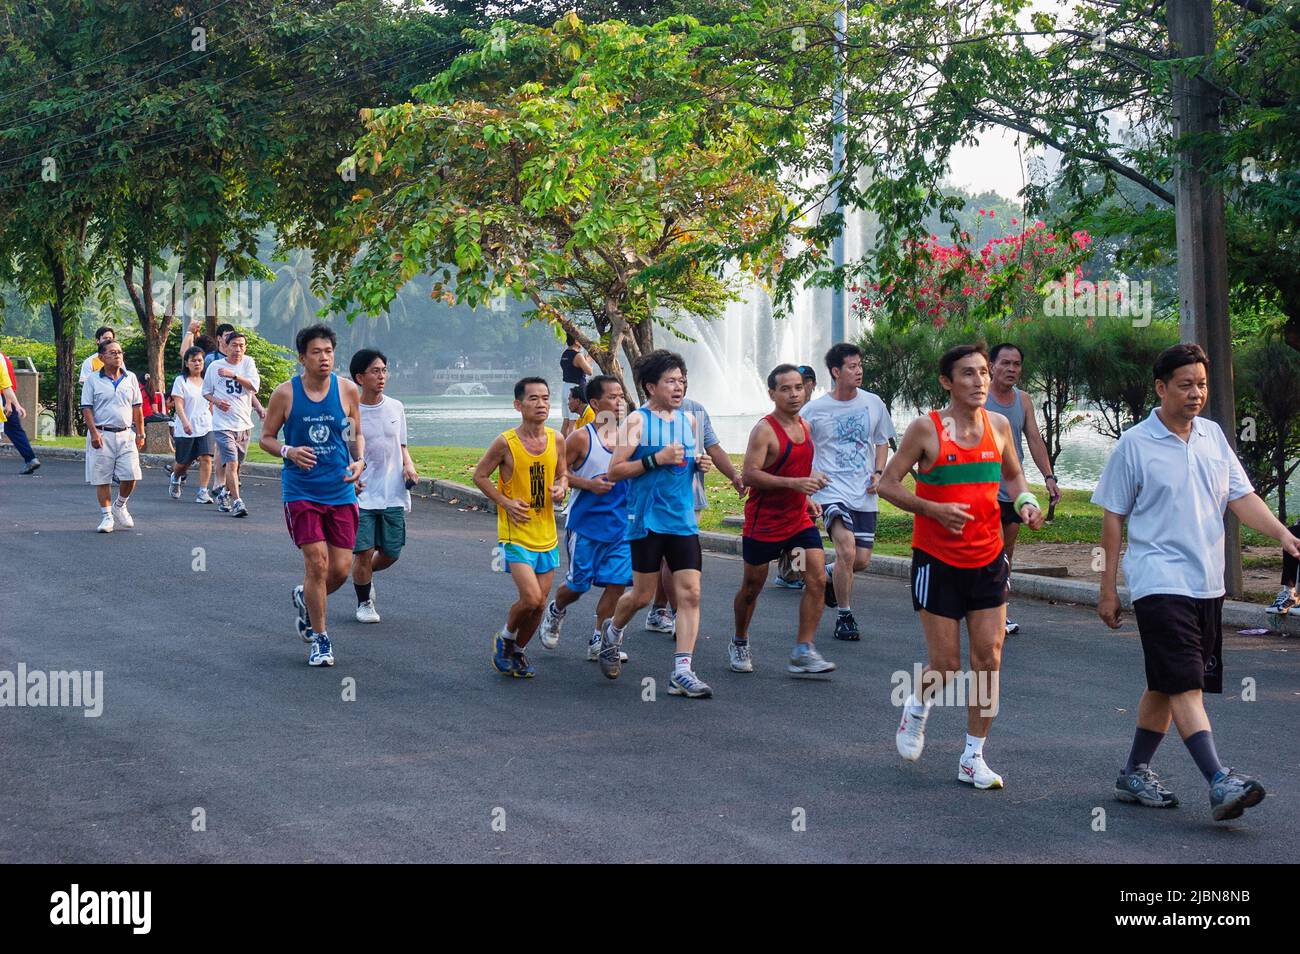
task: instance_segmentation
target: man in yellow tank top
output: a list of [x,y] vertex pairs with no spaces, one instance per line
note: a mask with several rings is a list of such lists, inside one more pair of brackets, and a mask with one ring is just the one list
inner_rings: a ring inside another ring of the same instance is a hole
[[[944,409],[917,418],[907,429],[880,482],[879,496],[915,516],[912,579],[914,608],[920,616],[928,650],[928,666],[916,665],[913,689],[908,699],[894,698],[904,711],[895,737],[899,754],[909,761],[919,760],[924,744],[924,731],[931,707],[939,700],[967,707],[966,747],[959,761],[958,780],[980,789],[1003,788],[1003,780],[984,761],[983,745],[998,707],[998,682],[1010,568],[1003,547],[997,493],[1000,478],[1015,497],[1015,509],[1030,529],[1040,530],[1044,518],[1024,479],[1007,417],[983,409],[990,385],[988,354],[982,344],[951,347],[939,361],[939,381],[951,399]],[[969,671],[961,672],[961,622],[965,619],[969,636]],[[903,486],[903,478],[916,467],[916,493]]]
[[523,650],[538,627],[547,604],[554,573],[560,561],[554,508],[568,493],[565,457],[557,452],[557,434],[545,424],[550,414],[549,387],[543,378],[527,376],[514,385],[514,407],[521,415],[521,424],[497,437],[477,464],[473,476],[474,484],[497,506],[499,543],[494,553],[494,567],[500,560],[511,575],[519,592],[500,633],[494,637],[493,665],[499,672],[517,678],[531,678],[535,673]]

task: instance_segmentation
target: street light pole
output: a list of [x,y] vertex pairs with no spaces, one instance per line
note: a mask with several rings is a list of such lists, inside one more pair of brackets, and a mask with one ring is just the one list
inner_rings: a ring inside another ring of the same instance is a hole
[[[845,77],[847,58],[846,40],[847,24],[847,0],[837,8],[835,16],[836,78],[832,98],[832,180],[835,184],[831,209],[841,216],[841,225],[832,241],[831,255],[833,268],[839,272],[845,264],[845,226],[843,205],[839,180],[844,168],[844,127],[846,119],[845,100]],[[831,345],[845,340],[845,296],[842,282],[836,282],[832,288],[831,320],[830,325]]]

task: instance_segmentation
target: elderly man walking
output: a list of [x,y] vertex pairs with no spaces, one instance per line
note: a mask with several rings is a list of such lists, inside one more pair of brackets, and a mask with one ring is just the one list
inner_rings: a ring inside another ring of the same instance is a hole
[[[144,426],[140,386],[135,376],[124,368],[122,346],[113,339],[105,339],[99,345],[98,354],[103,366],[87,377],[82,386],[81,405],[87,428],[87,480],[94,485],[102,515],[97,530],[102,533],[112,532],[118,525],[128,529],[135,526],[127,505],[135,484],[141,477],[139,451],[144,445]],[[114,479],[119,480],[119,495],[110,508],[111,484]]]

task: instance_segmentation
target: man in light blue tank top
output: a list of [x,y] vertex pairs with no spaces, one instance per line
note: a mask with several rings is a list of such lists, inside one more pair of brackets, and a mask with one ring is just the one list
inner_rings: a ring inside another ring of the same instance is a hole
[[[990,387],[985,404],[986,410],[1002,414],[1010,423],[1019,460],[1023,463],[1024,445],[1027,440],[1032,458],[1045,479],[1052,505],[1059,501],[1060,495],[1057,479],[1052,472],[1047,447],[1041,435],[1029,395],[1017,387],[1023,372],[1023,353],[1019,346],[1012,343],[999,343],[990,351]],[[1006,484],[1001,482],[998,493],[1002,530],[1008,564],[1012,560],[1021,520],[1015,509]],[[1015,634],[1020,627],[1008,617],[1005,626],[1006,635]]]
[[[618,599],[632,582],[631,548],[626,540],[628,481],[610,481],[608,470],[627,409],[622,386],[616,378],[602,375],[591,378],[585,386],[587,402],[597,419],[570,434],[564,444],[570,486],[575,491],[566,520],[564,541],[569,563],[568,574],[547,609],[540,627],[540,639],[545,649],[556,649],[566,610],[594,585],[603,589],[595,611],[595,628],[588,644],[588,661],[599,660],[602,625],[611,617]],[[619,663],[628,661],[620,648]]]
[[630,543],[634,588],[622,595],[603,631],[600,663],[606,675],[615,679],[620,671],[618,657],[626,626],[635,613],[649,604],[654,596],[661,564],[666,560],[673,576],[678,602],[674,669],[669,680],[669,693],[694,698],[709,697],[712,689],[692,671],[692,657],[699,626],[700,578],[702,560],[695,509],[694,476],[697,469],[707,472],[713,464],[703,451],[699,420],[681,408],[685,392],[685,364],[680,355],[658,349],[642,356],[633,372],[648,398],[646,405],[629,416],[611,460],[609,476],[612,480],[630,480],[626,538]]
[[[299,636],[310,645],[309,666],[334,666],[334,658],[326,624],[327,596],[348,580],[359,518],[355,485],[365,467],[359,403],[360,393],[356,383],[333,374],[336,337],[330,326],[320,324],[299,330],[296,342],[303,373],[279,385],[272,395],[259,445],[267,453],[283,458],[282,487],[286,523],[294,543],[303,551],[305,582],[292,590]],[[277,437],[283,426],[285,442]]]

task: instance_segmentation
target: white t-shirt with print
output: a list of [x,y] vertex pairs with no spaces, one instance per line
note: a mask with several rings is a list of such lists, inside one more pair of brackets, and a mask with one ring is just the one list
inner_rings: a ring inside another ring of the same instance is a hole
[[208,403],[202,396],[202,382],[194,382],[186,375],[177,375],[171,392],[172,396],[184,402],[185,413],[191,425],[192,433],[187,434],[179,414],[175,415],[172,424],[172,432],[175,437],[188,438],[199,437],[212,431],[212,417],[211,408]]
[[404,405],[396,399],[382,395],[379,404],[370,405],[360,402],[361,431],[364,442],[364,457],[366,464],[363,474],[364,488],[358,494],[358,504],[361,509],[380,510],[399,506],[411,511],[411,498],[404,481],[402,448],[407,442],[407,431]]
[[[214,403],[211,410],[213,430],[240,431],[252,429],[252,396],[260,386],[260,379],[254,360],[246,354],[236,366],[226,358],[215,360],[210,364],[204,375],[203,394],[212,394],[216,399],[228,401],[231,407],[226,412]],[[222,369],[233,370],[237,376],[250,381],[254,385],[252,390],[246,389],[233,378],[219,376]]]
[[808,424],[814,444],[813,468],[829,477],[829,485],[812,496],[818,504],[840,502],[855,511],[878,512],[879,502],[877,494],[868,494],[866,489],[875,468],[876,446],[888,443],[896,434],[885,403],[875,394],[859,389],[855,397],[847,401],[837,400],[831,392],[814,399],[801,410],[801,415]]

